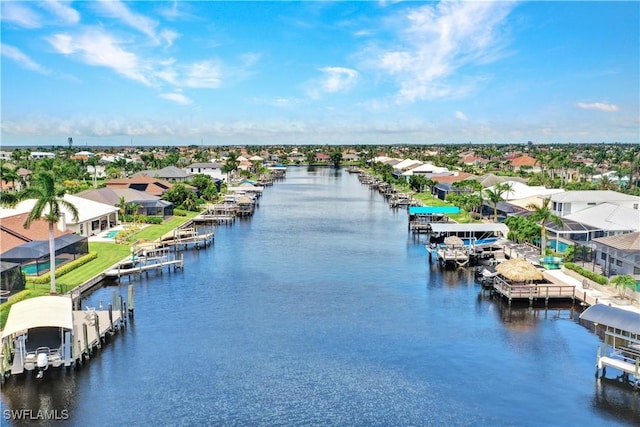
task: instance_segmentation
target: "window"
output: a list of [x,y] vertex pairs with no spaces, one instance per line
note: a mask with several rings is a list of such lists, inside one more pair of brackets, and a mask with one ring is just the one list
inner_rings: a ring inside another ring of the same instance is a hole
[[618,266],[622,266],[622,260],[616,260],[616,265]]
[[600,254],[600,257],[601,259],[606,261],[607,259],[607,254],[603,252],[603,253]]
[[596,206],[596,203],[594,202],[589,202],[588,201],[587,206]]

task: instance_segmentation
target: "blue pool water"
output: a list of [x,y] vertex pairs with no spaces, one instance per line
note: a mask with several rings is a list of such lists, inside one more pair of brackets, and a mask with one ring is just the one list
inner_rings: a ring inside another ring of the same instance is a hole
[[[49,270],[50,262],[48,259],[47,261],[41,262],[37,265],[35,264],[31,264],[25,265],[21,267],[22,271],[27,275],[35,275],[40,271],[41,273]],[[55,261],[56,266],[57,266],[67,261],[67,259],[61,258],[56,258]]]
[[113,239],[118,235],[119,231],[110,231],[104,236],[106,237],[104,238]]
[[[557,252],[558,252],[562,253],[566,251],[568,247],[572,246],[562,241],[557,241]],[[548,240],[547,241],[547,247],[552,248],[550,249],[556,250],[556,239],[550,239]]]

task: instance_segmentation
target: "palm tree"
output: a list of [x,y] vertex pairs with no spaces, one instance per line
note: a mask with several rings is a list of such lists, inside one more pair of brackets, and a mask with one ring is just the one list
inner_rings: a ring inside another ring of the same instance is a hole
[[626,291],[627,288],[631,289],[635,289],[636,282],[633,276],[629,275],[617,275],[610,278],[609,281],[612,284],[617,288],[620,296],[624,298]]
[[508,189],[502,184],[496,184],[493,188],[489,188],[485,189],[485,195],[487,200],[493,205],[494,211],[494,222],[498,222],[497,207],[497,203],[504,201],[502,194]]
[[532,210],[531,219],[540,223],[541,231],[541,255],[544,256],[546,249],[546,224],[550,222],[559,226],[562,226],[562,220],[557,216],[553,214],[549,206],[550,202],[550,198],[544,198],[540,207],[534,203],[527,204],[527,208]]
[[18,196],[20,200],[32,199],[36,199],[36,203],[26,219],[24,227],[28,229],[32,222],[41,218],[48,222],[49,230],[50,278],[51,276],[50,294],[56,294],[55,271],[56,266],[55,261],[55,243],[54,228],[56,224],[60,219],[63,207],[70,212],[74,221],[78,222],[78,210],[74,205],[63,198],[64,194],[64,189],[58,189],[55,185],[55,179],[53,173],[48,171],[44,171],[37,174],[32,182],[32,185],[21,191]]
[[119,209],[119,213],[122,219],[123,218],[124,218],[128,204],[123,195],[119,198],[119,202],[114,205]]

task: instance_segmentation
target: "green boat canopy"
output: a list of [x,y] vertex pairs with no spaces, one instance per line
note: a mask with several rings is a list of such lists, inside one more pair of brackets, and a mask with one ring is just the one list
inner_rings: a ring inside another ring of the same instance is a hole
[[409,215],[414,215],[418,214],[421,215],[444,214],[456,214],[460,213],[460,208],[453,206],[423,206],[419,207],[409,207]]

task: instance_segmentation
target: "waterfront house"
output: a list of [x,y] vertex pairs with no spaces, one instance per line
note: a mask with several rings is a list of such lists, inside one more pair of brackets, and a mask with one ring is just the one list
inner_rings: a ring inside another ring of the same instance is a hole
[[[49,271],[49,224],[44,220],[35,220],[27,230],[23,225],[30,212],[25,212],[17,214],[12,214],[6,210],[0,210],[1,223],[0,228],[0,257],[3,262],[17,264],[28,275],[40,275]],[[54,239],[56,265],[62,265],[88,253],[88,245],[86,237],[75,235],[68,230],[64,230],[61,226],[54,227]],[[6,288],[3,280],[2,289],[10,291],[15,288],[15,283]],[[6,264],[2,269],[12,267]]]
[[[63,231],[68,230],[80,236],[92,236],[117,224],[118,218],[118,209],[114,206],[96,202],[79,197],[75,195],[65,194],[64,199],[76,207],[78,211],[78,221],[75,221],[70,211],[63,206],[60,218],[59,228]],[[0,209],[0,211],[6,211],[5,216],[30,212],[36,203],[35,199],[21,201],[14,209]]]
[[554,214],[561,217],[604,203],[609,203],[638,210],[640,205],[640,197],[626,194],[609,190],[584,190],[582,191],[567,191],[551,195],[551,208]]
[[201,174],[210,176],[212,179],[216,180],[224,181],[226,178],[226,174],[222,172],[223,164],[214,162],[206,162],[202,163],[194,163],[185,167],[184,171],[192,175]]
[[75,194],[79,197],[114,206],[119,205],[121,196],[128,205],[133,204],[138,205],[138,214],[149,216],[159,216],[165,218],[173,215],[173,211],[174,207],[173,203],[163,200],[159,197],[148,193],[130,188],[99,188],[101,189],[88,190]]
[[148,193],[160,197],[174,185],[170,183],[160,179],[144,175],[140,175],[129,179],[115,179],[107,181],[106,186],[108,188],[120,189],[123,188],[130,188]]
[[136,173],[134,177],[136,176],[145,175],[150,177],[157,178],[171,182],[182,182],[190,180],[192,178],[192,174],[189,173],[184,170],[174,166],[169,166],[164,168],[156,170],[147,170]]
[[606,276],[631,274],[638,282],[640,279],[640,232],[628,233],[628,234],[597,238],[593,240],[595,246],[596,254],[594,261],[596,264],[600,265]]

